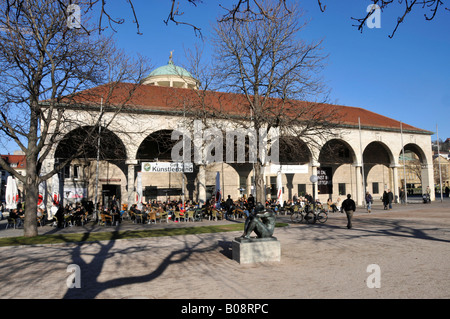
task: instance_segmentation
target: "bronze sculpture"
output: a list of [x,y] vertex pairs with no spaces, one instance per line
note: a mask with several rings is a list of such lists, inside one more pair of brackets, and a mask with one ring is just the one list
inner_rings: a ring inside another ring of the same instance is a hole
[[266,209],[263,204],[259,203],[258,202],[253,212],[249,214],[245,222],[244,230],[244,234],[239,238],[250,239],[250,234],[254,231],[258,238],[271,238],[274,232],[276,217],[275,213],[270,209]]

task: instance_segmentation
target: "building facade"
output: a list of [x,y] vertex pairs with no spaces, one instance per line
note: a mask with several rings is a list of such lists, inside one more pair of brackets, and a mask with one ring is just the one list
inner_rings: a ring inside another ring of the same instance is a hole
[[[214,196],[216,181],[219,175],[220,190],[225,198],[228,194],[234,199],[253,192],[253,163],[233,163],[225,161],[206,163],[192,163],[188,170],[181,172],[173,164],[171,136],[174,131],[180,130],[180,126],[186,127],[187,96],[195,95],[196,80],[185,70],[174,65],[170,59],[169,65],[156,69],[135,91],[132,99],[127,102],[134,107],[124,109],[119,113],[104,111],[103,122],[109,124],[101,128],[99,145],[109,142],[100,156],[94,153],[74,160],[47,184],[47,191],[53,194],[58,193],[64,201],[78,201],[83,200],[107,203],[113,196],[123,204],[132,204],[139,201],[188,199],[202,203]],[[267,165],[264,170],[267,198],[276,198],[276,178],[279,171],[282,175],[283,201],[298,195],[313,194],[324,202],[330,197],[334,200],[351,193],[358,205],[364,204],[365,189],[377,199],[389,188],[398,197],[400,188],[404,187],[405,179],[400,176],[403,169],[402,153],[406,151],[416,157],[420,164],[421,183],[423,188],[434,186],[433,160],[431,148],[431,137],[432,133],[360,108],[332,105],[342,113],[345,119],[332,139],[317,142],[318,147],[302,145],[302,156],[283,162],[283,153],[280,158],[281,166]],[[83,133],[82,127],[93,127],[98,119],[101,106],[99,94],[92,94],[88,96],[89,107],[67,107],[66,117],[74,119],[84,125],[66,127],[66,139],[54,145],[50,156],[45,160],[44,169],[50,169],[58,162],[63,159],[73,137]],[[309,179],[313,174],[320,178],[314,185]],[[93,88],[89,93],[101,93],[101,88]],[[159,171],[151,170],[158,162],[161,167]],[[226,93],[210,93],[224,97]],[[329,146],[336,151],[330,153]]]

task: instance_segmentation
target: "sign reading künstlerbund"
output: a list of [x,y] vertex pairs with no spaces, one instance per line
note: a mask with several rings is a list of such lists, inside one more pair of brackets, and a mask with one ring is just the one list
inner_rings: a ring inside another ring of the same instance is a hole
[[182,173],[180,172],[188,173],[192,173],[193,171],[193,163],[167,162],[142,162],[142,167],[141,165],[142,172],[153,173]]

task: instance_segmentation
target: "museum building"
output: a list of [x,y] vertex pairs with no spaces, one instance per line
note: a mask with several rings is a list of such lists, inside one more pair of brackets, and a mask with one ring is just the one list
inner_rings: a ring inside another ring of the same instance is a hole
[[[155,69],[139,86],[127,83],[120,83],[111,94],[107,86],[101,86],[82,92],[77,105],[66,106],[65,116],[71,119],[65,127],[65,137],[53,146],[51,153],[44,163],[43,170],[51,169],[54,164],[66,158],[77,136],[85,134],[84,128],[94,128],[102,112],[102,124],[99,128],[98,151],[93,146],[85,155],[75,159],[47,183],[46,191],[61,198],[64,202],[91,201],[106,203],[114,196],[121,204],[184,199],[202,203],[214,196],[217,183],[224,198],[229,195],[234,199],[250,194],[254,189],[253,163],[220,162],[184,163],[174,163],[171,151],[175,145],[170,136],[183,125],[191,129],[194,122],[186,120],[192,100],[200,96],[196,89],[198,84],[188,71],[174,64],[171,58],[168,64]],[[388,188],[398,197],[400,189],[408,185],[408,181],[401,178],[403,168],[402,153],[412,153],[421,162],[421,180],[423,189],[434,187],[433,161],[430,132],[361,108],[330,104],[326,106],[336,109],[344,119],[335,135],[328,140],[318,142],[322,146],[313,148],[306,143],[300,146],[303,150],[301,156],[287,160],[280,154],[280,165],[268,164],[264,169],[267,198],[277,198],[277,174],[281,173],[283,189],[283,200],[291,199],[295,195],[315,194],[324,203],[330,196],[333,200],[351,193],[358,205],[363,205],[365,188],[377,201]],[[232,109],[236,94],[216,92],[210,92],[216,103],[215,107]],[[319,177],[317,183],[311,183],[311,175]],[[337,151],[330,155],[328,146]],[[229,99],[227,103],[217,102]],[[115,104],[116,108],[107,108]],[[430,195],[434,201],[434,192]]]

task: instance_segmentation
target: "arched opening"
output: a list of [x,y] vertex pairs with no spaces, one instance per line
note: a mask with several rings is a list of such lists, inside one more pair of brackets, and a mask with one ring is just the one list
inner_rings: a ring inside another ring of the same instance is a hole
[[152,163],[149,165],[159,165],[162,169],[149,171],[143,170],[139,167],[138,171],[141,171],[141,185],[138,185],[137,179],[135,187],[142,187],[143,202],[160,201],[178,201],[182,199],[184,194],[185,200],[192,199],[193,195],[194,181],[196,172],[195,169],[189,173],[178,170],[172,158],[172,151],[175,145],[183,138],[181,134],[178,140],[172,140],[172,135],[174,131],[165,129],[156,131],[148,135],[139,146],[136,157],[140,164],[147,163]]
[[308,164],[311,160],[311,153],[306,143],[300,139],[296,137],[284,136],[279,139],[279,158],[280,164],[285,165],[293,164],[294,165],[303,164]]
[[399,153],[399,162],[400,168],[398,173],[399,177],[399,187],[405,191],[410,196],[420,196],[424,193],[423,186],[424,188],[423,177],[424,173],[423,171],[427,164],[426,157],[422,149],[418,145],[410,143],[404,146],[404,152]]
[[236,166],[222,162],[220,163],[213,163],[206,166],[206,199],[209,200],[215,195],[215,189],[216,177],[218,177],[219,184],[222,195],[222,199],[226,200],[229,194],[233,200],[237,200],[241,195],[240,189],[241,185],[241,180],[240,175],[238,171],[235,167]]
[[[282,174],[281,176],[283,188],[283,202],[293,198],[294,196],[303,196],[307,193],[306,188],[309,181],[309,164],[312,159],[312,154],[307,144],[299,138],[294,136],[281,136],[278,143],[279,157],[279,162]],[[268,199],[276,201],[278,188],[277,183],[277,174],[276,170],[271,170],[270,172],[266,172],[266,192]]]
[[173,148],[178,141],[179,140],[172,140],[171,138],[173,130],[159,130],[148,135],[144,140],[139,147],[137,152],[136,159],[143,161],[172,161],[171,153]]
[[322,201],[326,201],[330,197],[334,197],[336,198],[355,191],[353,187],[355,180],[353,164],[355,163],[356,159],[354,151],[348,143],[342,140],[334,139],[327,142],[321,149],[318,160],[321,166],[317,168],[317,174],[319,178],[317,187],[319,197]]
[[[82,202],[86,202],[87,207],[93,205],[97,195],[97,202],[106,206],[114,198],[120,203],[122,200],[122,196],[126,194],[126,188],[127,182],[125,161],[127,157],[126,150],[124,145],[118,136],[106,128],[102,128],[99,133],[98,128],[90,126],[84,126],[76,129],[65,135],[58,145],[55,152],[55,164],[65,160],[71,157],[75,157],[72,161],[63,168],[53,182],[58,184],[58,193],[65,203]],[[97,156],[98,158],[98,171],[97,168]]]
[[363,152],[363,156],[366,190],[375,198],[380,198],[385,190],[390,190],[395,193],[394,186],[394,178],[392,169],[390,167],[392,163],[394,163],[392,154],[388,147],[383,143],[376,141],[367,145]]

